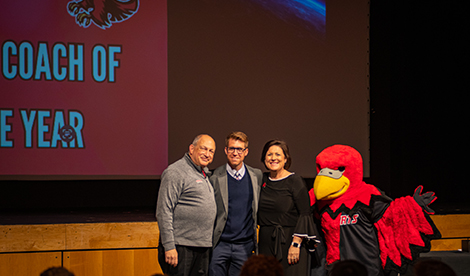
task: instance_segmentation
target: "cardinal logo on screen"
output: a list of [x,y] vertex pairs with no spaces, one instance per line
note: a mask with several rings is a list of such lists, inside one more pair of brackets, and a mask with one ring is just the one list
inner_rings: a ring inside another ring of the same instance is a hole
[[102,29],[105,29],[111,27],[113,23],[118,23],[126,20],[133,16],[137,12],[139,5],[139,0],[78,0],[68,2],[67,7],[68,13],[74,17],[77,24],[87,29],[92,23]]

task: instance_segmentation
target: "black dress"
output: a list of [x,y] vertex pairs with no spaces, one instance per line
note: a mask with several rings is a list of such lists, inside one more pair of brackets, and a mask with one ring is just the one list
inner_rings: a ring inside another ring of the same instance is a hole
[[[259,254],[270,255],[276,256],[283,266],[284,270],[284,275],[308,275],[309,263],[311,258],[310,254],[314,249],[313,245],[318,234],[312,217],[309,197],[305,183],[301,177],[295,174],[291,174],[284,178],[277,180],[270,180],[266,172],[263,177],[263,183],[260,195],[258,212],[259,236]],[[304,238],[300,250],[299,262],[290,266],[287,259],[288,251],[293,239],[293,235],[299,236]]]

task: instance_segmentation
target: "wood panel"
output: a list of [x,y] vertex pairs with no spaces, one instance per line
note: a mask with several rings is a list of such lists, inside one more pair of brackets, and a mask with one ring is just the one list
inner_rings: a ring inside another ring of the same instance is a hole
[[431,251],[456,251],[461,249],[462,248],[462,244],[461,239],[440,239],[438,240],[432,240],[431,243]]
[[432,251],[456,251],[462,249],[462,239],[470,237],[470,215],[466,214],[456,214],[454,215],[431,215],[431,217],[437,227],[441,233],[443,239],[435,240],[431,240]]
[[453,215],[432,215],[431,217],[441,233],[443,238],[470,237],[470,215],[466,214],[457,214]]
[[53,224],[45,225],[0,225],[0,252],[10,252],[33,251],[57,251],[65,248],[65,224]]
[[70,251],[64,252],[64,257],[63,266],[74,273],[76,275],[84,275],[103,276],[107,275],[120,276],[148,276],[162,272],[157,260],[157,249],[136,249],[134,250],[115,250],[93,251]]
[[[134,259],[135,275],[144,275],[149,276],[158,273],[163,273],[158,261],[158,249],[145,249],[141,250],[134,250]],[[152,270],[150,274],[146,274],[148,270]]]
[[[156,248],[158,244],[159,231],[157,222],[129,222],[127,223],[110,223],[64,224],[20,225],[0,225],[0,252],[11,253],[15,252],[42,251],[53,251],[103,249],[115,249],[122,248],[126,249],[137,248]],[[436,225],[441,232],[443,239],[432,241],[432,251],[451,250],[457,250],[461,249],[461,239],[454,238],[465,238],[470,237],[470,214],[458,214],[456,215],[433,215],[431,216]]]
[[71,224],[66,227],[66,250],[95,249],[137,248],[154,248],[158,246],[159,230],[156,222],[137,222],[133,223],[102,223],[80,224]]
[[51,267],[60,267],[62,264],[62,252],[42,252],[40,253],[16,253],[0,254],[0,275],[29,276],[34,275],[38,275],[45,270]]
[[157,222],[134,222],[130,223],[99,223],[79,224],[9,225],[0,225],[0,252],[17,252],[40,251],[62,251],[66,250],[95,249],[136,248],[154,248],[158,246],[159,231]]

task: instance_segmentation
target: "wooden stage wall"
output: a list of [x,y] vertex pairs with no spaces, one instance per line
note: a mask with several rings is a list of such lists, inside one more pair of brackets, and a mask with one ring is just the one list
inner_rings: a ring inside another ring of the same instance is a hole
[[[159,232],[157,222],[126,222],[124,223],[83,223],[61,224],[13,225],[0,225],[0,275],[38,275],[46,269],[52,266],[63,266],[78,275],[114,275],[149,276],[162,272],[157,260],[157,251]],[[454,251],[462,249],[462,242],[470,240],[470,215],[432,215],[433,220],[442,234],[442,239],[432,241],[432,251]]]
[[47,268],[54,266],[63,266],[78,275],[115,275],[148,276],[162,272],[157,260],[157,249],[159,232],[157,222],[130,222],[126,223],[99,223],[20,225],[0,225],[0,271],[0,275],[38,275]]

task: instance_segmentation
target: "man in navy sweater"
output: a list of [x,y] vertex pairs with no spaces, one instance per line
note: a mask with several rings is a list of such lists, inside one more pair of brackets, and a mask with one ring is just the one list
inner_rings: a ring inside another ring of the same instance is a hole
[[213,238],[213,250],[209,268],[209,275],[214,276],[230,275],[238,276],[244,263],[253,253],[257,251],[257,213],[259,194],[262,181],[262,174],[261,170],[250,167],[243,162],[248,153],[248,136],[242,132],[232,132],[225,140],[225,151],[228,163],[216,169],[210,179],[214,189],[215,197],[217,208],[217,215]]

